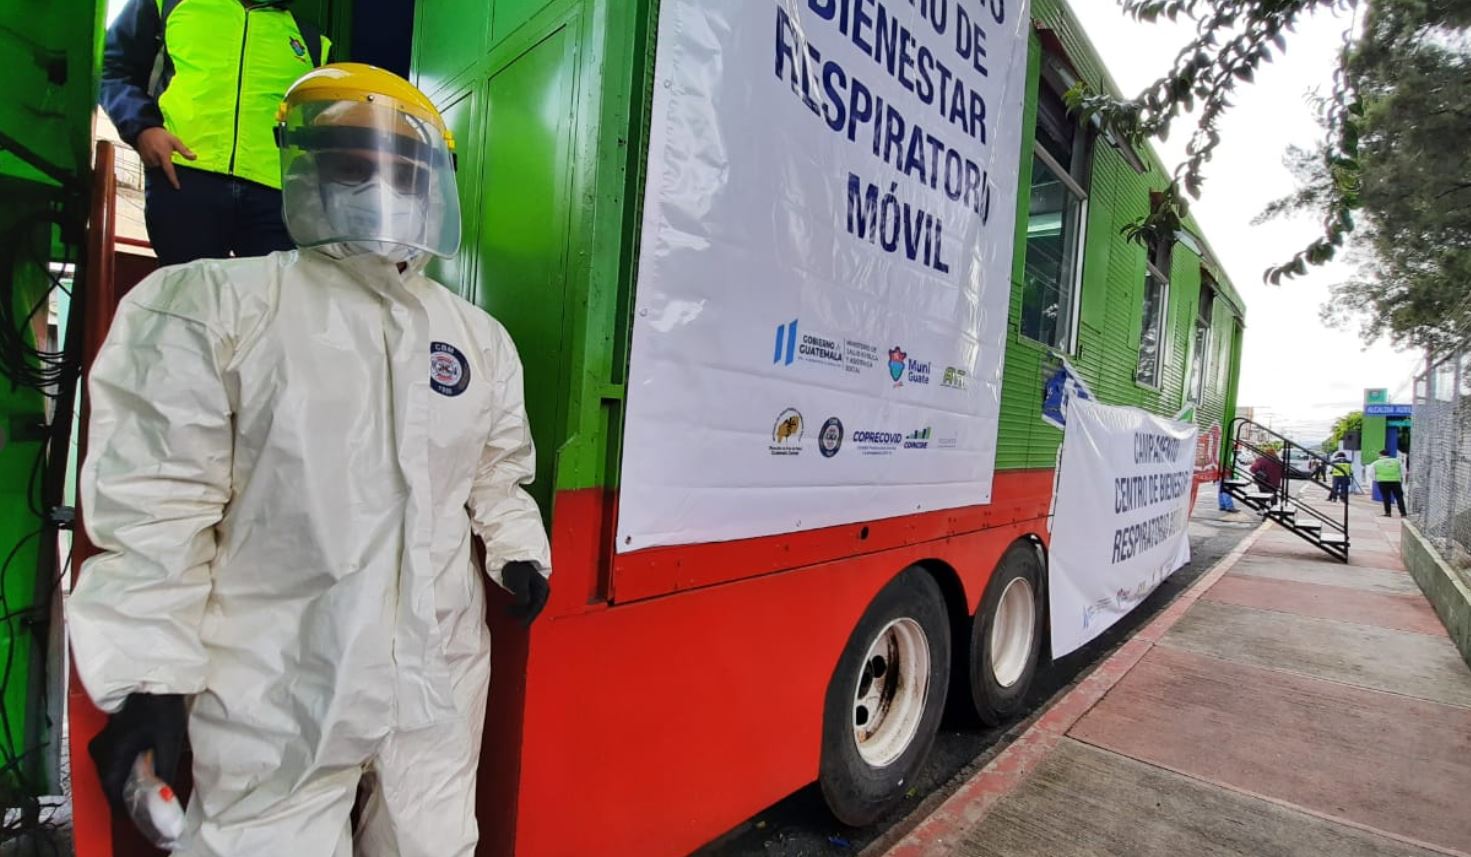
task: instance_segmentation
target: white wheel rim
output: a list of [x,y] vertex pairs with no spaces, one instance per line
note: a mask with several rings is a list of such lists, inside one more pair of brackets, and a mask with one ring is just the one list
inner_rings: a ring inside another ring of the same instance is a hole
[[853,710],[854,737],[861,758],[872,767],[883,767],[894,763],[907,749],[918,731],[925,708],[930,672],[930,652],[927,638],[918,623],[908,618],[900,618],[889,623],[876,637],[861,666]]
[[1024,578],[1018,577],[1008,583],[998,603],[990,634],[990,658],[993,677],[1002,688],[1010,688],[1020,680],[1026,668],[1035,635],[1035,597],[1032,585]]

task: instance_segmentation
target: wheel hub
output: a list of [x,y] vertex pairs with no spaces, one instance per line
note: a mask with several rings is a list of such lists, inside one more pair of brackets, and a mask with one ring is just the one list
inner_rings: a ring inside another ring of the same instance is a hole
[[890,622],[875,638],[862,664],[853,707],[853,729],[858,751],[865,762],[875,767],[883,767],[893,763],[904,753],[917,733],[924,711],[928,689],[930,668],[930,652],[927,638],[918,623],[907,617]]
[[1020,680],[1026,669],[1036,632],[1036,613],[1035,592],[1030,582],[1022,577],[1016,577],[1007,584],[997,605],[995,616],[991,629],[989,646],[992,674],[1001,687],[1010,688]]

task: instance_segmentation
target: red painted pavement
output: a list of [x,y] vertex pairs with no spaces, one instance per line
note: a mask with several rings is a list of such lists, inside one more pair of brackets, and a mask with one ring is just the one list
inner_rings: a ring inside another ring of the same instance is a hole
[[[1442,638],[1446,632],[1421,598],[1343,586],[1242,575],[1223,576],[1244,554],[1331,569],[1344,566],[1276,527],[1260,529],[1044,714],[1016,740],[887,853],[891,857],[964,854],[963,837],[1040,765],[1065,737],[1321,818],[1448,854],[1471,855],[1471,818],[1465,803],[1471,781],[1471,709],[1154,645],[1202,598],[1256,610],[1293,614]],[[1404,572],[1389,526],[1356,521],[1351,565]]]
[[1231,575],[1224,578],[1202,597],[1207,600],[1248,607],[1341,621],[1438,636],[1448,635],[1434,611],[1423,597],[1368,592],[1344,587],[1275,579]]
[[1394,549],[1388,546],[1378,549],[1351,545],[1350,551],[1349,564],[1354,566],[1387,569],[1402,571],[1406,570],[1402,559]]
[[1440,848],[1471,852],[1471,823],[1466,808],[1466,785],[1471,782],[1471,710],[1247,665],[1168,648],[1155,648],[1068,733],[1072,738],[1202,780],[1297,805],[1324,816]]
[[[1305,561],[1332,567],[1337,567],[1344,564],[1329,555],[1309,546],[1306,542],[1295,539],[1292,541],[1280,540],[1262,543],[1252,550],[1252,555],[1277,559],[1288,559],[1296,561]],[[1359,546],[1355,543],[1350,550],[1351,564],[1361,564],[1353,561],[1360,550]],[[1398,570],[1403,570],[1402,567],[1386,566]],[[1305,550],[1313,552],[1305,554]]]
[[964,831],[985,817],[992,807],[1020,784],[1047,757],[1075,724],[1123,679],[1214,583],[1218,582],[1266,530],[1258,529],[1083,679],[1047,711],[982,770],[959,789],[886,853],[886,857],[938,857],[952,853],[951,846],[958,842]]

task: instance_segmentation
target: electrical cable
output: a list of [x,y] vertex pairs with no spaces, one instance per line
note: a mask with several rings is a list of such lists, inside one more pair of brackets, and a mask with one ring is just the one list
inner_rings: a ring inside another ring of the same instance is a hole
[[[0,771],[0,778],[14,781],[17,787],[14,792],[5,795],[6,819],[0,836],[8,840],[22,835],[38,815],[39,807],[38,789],[30,782],[24,767],[25,758],[42,748],[38,747],[17,753],[14,744],[13,727],[7,706],[0,700],[0,743],[0,759],[4,764]],[[11,613],[7,591],[7,578],[11,564],[24,546],[44,532],[44,528],[38,528],[20,539],[12,548],[0,565],[0,607],[7,615]],[[5,630],[8,641],[3,671],[0,675],[0,698],[8,690],[16,650],[13,619],[6,619]],[[15,809],[21,810],[13,821],[10,816]]]
[[[12,256],[10,270],[0,274],[0,374],[10,381],[13,389],[30,388],[53,400],[62,394],[61,390],[80,374],[80,363],[64,350],[53,351],[29,341],[28,332],[35,317],[47,307],[53,290],[67,291],[57,273],[52,271],[48,262],[38,257],[34,239],[35,221],[26,221],[18,224],[0,238],[0,249],[24,246],[50,282],[24,316],[16,317],[16,260]],[[52,210],[41,222],[65,228],[59,212]],[[73,254],[69,251],[63,261],[64,266],[75,266]]]
[[[6,854],[58,855],[62,853],[53,833],[55,809],[46,814],[42,799],[47,790],[32,777],[36,757],[47,749],[50,740],[33,739],[26,722],[14,723],[7,701],[16,669],[18,643],[29,633],[38,646],[46,646],[54,598],[70,564],[70,556],[58,567],[55,563],[58,545],[44,543],[67,526],[57,479],[64,469],[50,457],[69,453],[72,404],[81,375],[81,362],[75,325],[80,324],[79,301],[74,302],[61,350],[55,350],[34,334],[37,316],[46,310],[55,291],[73,295],[61,278],[69,269],[74,275],[78,267],[78,244],[69,240],[67,211],[57,205],[38,218],[27,218],[0,235],[0,375],[12,391],[31,390],[55,404],[49,424],[45,413],[38,415],[39,443],[25,483],[27,510],[36,517],[35,528],[12,545],[0,565],[0,634],[4,634],[6,652],[0,675],[0,847]],[[12,567],[30,542],[42,539],[35,584],[24,607],[11,604]],[[27,255],[49,281],[34,301],[20,302],[18,276]],[[48,251],[53,237],[48,231],[44,250],[37,233],[38,223],[56,227],[65,246],[59,270],[53,270]],[[36,665],[42,687],[47,687],[45,660]],[[12,443],[33,441],[28,435],[11,437]],[[28,729],[27,734],[16,735],[16,724]],[[43,716],[51,733],[56,725]]]

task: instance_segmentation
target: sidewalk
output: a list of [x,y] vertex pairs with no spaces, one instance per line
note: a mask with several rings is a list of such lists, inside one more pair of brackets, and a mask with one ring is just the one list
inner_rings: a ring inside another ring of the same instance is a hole
[[1350,562],[1346,567],[1274,524],[1259,530],[1040,718],[1013,744],[888,852],[889,857],[1005,857],[1235,855],[1471,855],[1471,673],[1399,560],[1400,518],[1385,519],[1376,503],[1354,497]]

